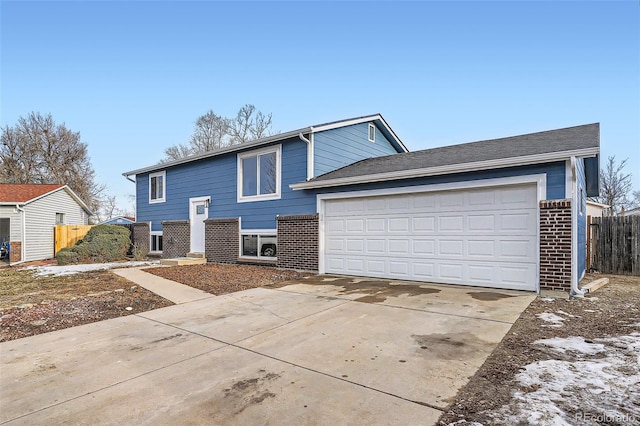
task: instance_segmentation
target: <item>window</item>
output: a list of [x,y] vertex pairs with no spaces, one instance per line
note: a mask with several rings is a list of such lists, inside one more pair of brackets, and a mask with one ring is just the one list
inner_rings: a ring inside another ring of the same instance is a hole
[[149,175],[149,202],[152,203],[165,202],[166,186],[166,171],[161,172],[153,173]]
[[150,252],[153,253],[161,253],[163,250],[163,239],[162,232],[154,231],[155,232],[151,232],[151,237]]
[[57,225],[61,225],[65,223],[65,214],[63,213],[56,213],[55,220],[55,224]]
[[376,129],[375,125],[370,123],[368,127],[368,140],[371,142],[375,142],[375,139]]
[[[252,231],[252,234],[241,234],[241,256],[248,257],[252,257],[272,259],[276,258],[277,254],[277,238],[274,231]],[[273,234],[269,234],[269,232],[273,232]]]
[[280,198],[281,178],[280,167],[281,145],[238,155],[238,202],[269,200]]

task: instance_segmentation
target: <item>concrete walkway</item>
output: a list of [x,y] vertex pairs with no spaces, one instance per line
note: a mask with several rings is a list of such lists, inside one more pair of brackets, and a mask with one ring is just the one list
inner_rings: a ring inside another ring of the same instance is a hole
[[160,296],[177,304],[187,303],[216,296],[195,288],[170,280],[145,272],[143,268],[122,268],[113,270],[114,273]]

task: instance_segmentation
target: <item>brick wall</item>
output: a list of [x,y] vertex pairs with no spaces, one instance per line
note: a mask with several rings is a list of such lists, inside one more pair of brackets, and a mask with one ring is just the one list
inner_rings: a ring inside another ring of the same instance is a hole
[[190,222],[187,220],[181,220],[177,221],[162,221],[163,231],[163,258],[170,258],[185,257],[190,250]]
[[208,262],[227,263],[237,263],[239,251],[239,222],[238,218],[231,218],[227,219],[209,219],[205,220],[205,255]]
[[303,215],[281,216],[277,216],[277,239],[278,245],[277,262],[277,266],[282,268],[318,271],[318,238],[318,214],[313,215]]
[[133,224],[133,235],[134,239],[133,244],[137,246],[140,251],[144,253],[148,253],[150,249],[150,222],[137,222]]
[[569,291],[571,287],[571,229],[572,225],[571,218],[571,200],[548,200],[540,202],[540,290],[558,290]]
[[10,264],[12,263],[19,262],[22,260],[21,255],[22,250],[21,247],[21,242],[19,241],[10,241],[9,256],[9,260]]

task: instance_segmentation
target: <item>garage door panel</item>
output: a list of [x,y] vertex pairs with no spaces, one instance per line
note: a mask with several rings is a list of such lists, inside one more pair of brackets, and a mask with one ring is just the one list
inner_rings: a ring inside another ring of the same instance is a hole
[[410,241],[406,239],[388,239],[388,254],[395,255],[405,255],[405,256],[410,254],[409,245],[410,245]]
[[346,240],[342,238],[328,238],[326,244],[326,250],[329,254],[330,253],[334,252],[339,253],[346,251],[345,246],[345,244]]
[[336,235],[342,233],[347,229],[345,225],[346,221],[341,218],[328,218],[325,222],[326,232],[330,235]]
[[388,229],[390,233],[406,233],[410,231],[409,225],[410,221],[408,217],[392,217],[394,218],[389,218],[388,223]]
[[467,243],[467,255],[470,257],[491,257],[495,256],[496,252],[496,240],[469,240]]
[[351,218],[346,220],[346,230],[347,234],[355,232],[360,233],[362,233],[365,229],[365,220],[360,218]]
[[412,220],[413,230],[414,232],[431,233],[435,232],[435,225],[436,221],[435,217],[431,216],[432,217],[414,217]]
[[348,239],[346,242],[346,252],[350,253],[361,254],[365,255],[365,240],[361,238],[362,239]]
[[439,240],[438,245],[437,255],[446,257],[447,256],[451,256],[462,257],[464,254],[464,240]]
[[386,232],[387,228],[386,223],[386,219],[377,217],[370,217],[366,219],[366,229],[368,233]]
[[482,232],[491,233],[495,231],[496,227],[496,214],[467,214],[467,230],[470,232]]
[[464,268],[462,263],[455,263],[444,261],[439,261],[436,265],[437,274],[436,277],[440,279],[452,279],[458,281],[462,281]]
[[325,234],[323,238],[325,250],[325,271],[331,273],[369,276],[504,288],[535,290],[537,285],[538,216],[536,185],[511,186],[467,190],[409,194],[400,196],[364,197],[356,203],[349,199],[325,200]]
[[462,215],[455,216],[451,216],[445,215],[440,217],[439,216],[438,225],[438,232],[458,232],[462,233],[464,230],[464,219]]
[[435,240],[431,239],[413,239],[412,241],[413,245],[413,249],[412,253],[417,256],[431,256],[435,255]]

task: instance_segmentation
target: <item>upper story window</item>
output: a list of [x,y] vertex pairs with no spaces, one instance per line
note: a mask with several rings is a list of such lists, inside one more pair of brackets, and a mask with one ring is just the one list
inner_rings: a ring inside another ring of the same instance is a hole
[[63,213],[56,213],[55,220],[56,225],[63,225],[65,222],[65,214]]
[[258,201],[267,200],[279,199],[281,191],[281,145],[275,146],[240,154],[238,154],[238,202]]
[[166,186],[166,171],[161,171],[163,172],[151,173],[149,176],[149,202],[152,203],[165,202]]
[[375,142],[375,133],[376,135],[375,129],[376,131],[375,125],[370,123],[368,126],[368,140],[371,142]]

